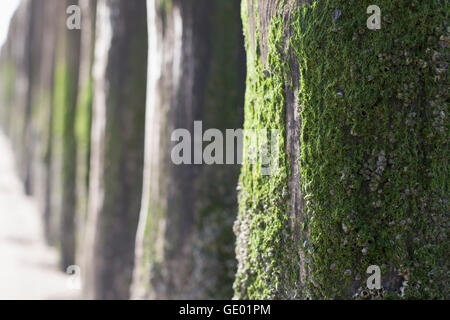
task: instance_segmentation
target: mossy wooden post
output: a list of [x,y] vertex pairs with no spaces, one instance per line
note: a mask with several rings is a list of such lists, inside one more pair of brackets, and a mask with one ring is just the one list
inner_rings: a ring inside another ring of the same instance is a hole
[[77,160],[76,164],[77,168],[76,193],[76,222],[77,228],[76,232],[77,258],[81,262],[83,254],[83,244],[86,228],[88,208],[88,195],[89,179],[90,157],[91,125],[92,113],[93,87],[93,79],[92,72],[94,56],[96,15],[97,0],[80,0],[81,16],[82,16],[81,25],[82,30],[81,37],[81,46],[80,69],[76,120],[75,121],[75,132],[77,147]]
[[[13,141],[17,160],[20,165],[18,169],[25,167],[23,174],[25,185],[25,190],[36,198],[40,211],[44,213],[45,236],[52,234],[48,228],[48,198],[50,194],[49,188],[49,164],[48,157],[51,144],[49,142],[51,130],[52,88],[56,30],[55,14],[61,6],[61,0],[34,0],[32,1],[23,1],[12,18],[7,40],[2,50],[1,57],[2,61],[3,101],[3,128]],[[23,129],[22,143],[17,140],[16,133]],[[18,120],[23,121],[23,128],[19,124]]]
[[72,5],[77,5],[79,1],[65,0],[57,13],[58,24],[56,46],[53,102],[52,129],[52,185],[52,213],[54,224],[58,226],[57,244],[60,250],[61,268],[64,270],[75,262],[75,212],[76,162],[77,156],[76,151],[75,126],[80,56],[80,37],[81,31],[77,29],[70,30],[66,24],[67,15],[65,10]]
[[8,134],[10,132],[11,128],[12,106],[15,98],[16,66],[13,61],[10,51],[10,46],[8,42],[6,42],[0,55],[0,99],[2,106],[0,112],[0,123],[1,129],[4,134]]
[[40,51],[38,47],[40,29],[38,20],[42,11],[42,7],[37,9],[37,2],[31,1],[25,2],[27,9],[27,27],[25,35],[24,59],[21,61],[24,72],[25,84],[26,82],[24,93],[25,104],[21,115],[22,121],[20,148],[17,159],[19,164],[19,173],[23,181],[25,193],[31,196],[33,192],[32,187],[33,163],[35,150],[33,142],[32,116],[33,108],[33,98],[37,80],[39,55]]
[[31,57],[32,71],[29,78],[30,84],[30,107],[28,124],[26,127],[26,142],[28,169],[27,179],[25,180],[26,190],[34,196],[38,203],[39,209],[43,214],[44,218],[44,232],[48,239],[51,237],[47,222],[48,212],[49,184],[49,157],[51,125],[52,95],[54,67],[55,45],[57,30],[57,25],[54,18],[61,5],[58,0],[34,0],[32,9],[34,17],[31,22],[33,32],[31,42]]
[[6,131],[10,133],[16,156],[18,172],[24,183],[25,191],[28,195],[36,195],[37,188],[34,186],[37,182],[39,150],[39,128],[35,117],[39,108],[38,103],[41,85],[40,81],[43,71],[41,67],[42,53],[42,37],[45,26],[44,22],[46,6],[38,1],[23,1],[20,5],[12,19],[9,34],[2,54],[4,59],[3,76],[5,87],[6,98],[5,102],[7,106],[4,114]]
[[9,32],[6,40],[1,49],[0,57],[1,87],[2,100],[1,119],[2,130],[12,141],[15,131],[14,121],[19,108],[13,108],[14,104],[17,104],[19,87],[18,82],[20,75],[18,57],[16,53],[22,51],[23,39],[23,30],[26,18],[25,14],[26,12],[23,3],[16,11],[11,19]]
[[[27,141],[29,136],[28,129],[31,107],[31,76],[32,66],[31,61],[32,57],[33,23],[35,15],[32,9],[34,5],[31,1],[26,0],[21,2],[11,22],[11,27],[5,48],[3,52],[9,55],[5,67],[6,72],[4,77],[9,77],[11,87],[11,92],[15,93],[10,96],[12,104],[9,106],[8,119],[8,134],[11,140],[17,163],[16,167],[20,178],[24,183],[28,182],[30,164],[28,157]],[[5,79],[7,84],[9,79]],[[25,190],[29,193],[29,189]]]
[[35,150],[33,163],[34,169],[34,174],[32,180],[33,191],[38,203],[39,209],[43,216],[44,234],[48,243],[56,243],[57,231],[57,226],[51,224],[52,173],[51,166],[52,145],[53,93],[54,76],[55,70],[56,39],[59,28],[58,19],[54,18],[64,12],[64,3],[59,0],[32,0],[37,2],[37,7],[42,8],[42,16],[37,19],[39,24],[42,29],[40,37],[37,41],[38,48],[34,50],[40,50],[39,67],[39,74],[35,85],[36,91],[33,97],[33,108],[32,121],[35,138],[33,143]]
[[[432,1],[377,1],[376,5],[381,9],[381,30],[372,30],[367,27],[367,9],[374,1],[309,1],[243,0],[242,10],[248,55],[245,127],[277,128],[283,132],[279,153],[279,169],[266,178],[248,162],[244,163],[241,175],[240,210],[236,226],[239,267],[235,283],[235,297],[240,299],[297,298],[449,298],[448,258],[448,206],[449,160],[448,136],[449,130],[447,97],[449,42],[448,16],[450,9],[448,2]],[[366,270],[371,264],[381,267],[381,290],[368,290]]]
[[14,102],[15,98],[16,67],[10,54],[9,49],[4,49],[9,44],[7,42],[3,48],[2,52],[0,56],[0,92],[1,98],[0,122],[1,129],[4,134],[8,134],[10,132],[11,128],[12,106]]
[[241,128],[245,74],[245,62],[238,0],[180,1],[148,1],[150,49],[149,57],[146,156],[143,203],[137,240],[136,270],[132,295],[137,298],[231,298],[235,267],[232,226],[237,210],[236,187],[239,165],[175,165],[171,159],[171,152],[176,143],[170,140],[174,129],[183,128],[189,130],[193,139],[194,120],[203,121],[203,129],[216,128],[225,133],[225,129]]
[[147,56],[147,26],[145,1],[135,0],[106,1],[102,0],[97,3],[97,30],[94,69],[94,92],[91,153],[91,169],[89,191],[89,207],[87,233],[85,242],[86,258],[84,271],[87,297],[98,299],[128,299],[134,261],[134,253],[135,237],[140,207],[142,183],[144,148]]

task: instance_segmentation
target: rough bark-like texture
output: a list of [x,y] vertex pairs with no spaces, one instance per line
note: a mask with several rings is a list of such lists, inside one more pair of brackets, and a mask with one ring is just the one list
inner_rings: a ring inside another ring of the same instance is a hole
[[87,277],[85,283],[89,298],[104,299],[128,299],[134,261],[134,244],[140,206],[142,183],[144,143],[147,54],[147,30],[145,2],[140,0],[120,0],[106,1],[98,1],[97,30],[94,70],[94,96],[92,134],[92,146],[88,226],[86,242],[87,259],[86,264]]
[[[446,1],[377,1],[382,13],[382,30],[369,30],[366,26],[368,1],[307,1],[243,0],[242,9],[248,56],[245,127],[277,128],[283,133],[279,151],[279,169],[266,178],[260,174],[259,164],[244,163],[241,176],[240,211],[236,224],[238,269],[235,285],[235,298],[448,298],[448,190],[448,111],[447,94],[449,46],[448,20],[449,6]],[[366,270],[369,265],[380,265],[382,274],[382,289],[373,291],[366,288]]]
[[235,165],[174,165],[171,159],[172,148],[176,143],[171,141],[172,132],[179,128],[187,129],[193,138],[194,120],[203,121],[203,129],[216,128],[225,133],[226,128],[240,128],[242,123],[242,111],[245,75],[243,42],[239,12],[239,0],[181,0],[177,1],[148,1],[150,36],[148,106],[146,145],[146,160],[143,203],[137,240],[136,269],[133,290],[134,298],[182,298],[230,298],[232,294],[232,281],[235,271],[232,226],[236,210],[236,186],[239,167]]

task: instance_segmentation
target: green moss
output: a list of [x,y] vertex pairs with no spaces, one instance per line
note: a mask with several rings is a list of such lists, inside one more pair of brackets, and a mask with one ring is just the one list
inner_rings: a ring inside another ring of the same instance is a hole
[[163,12],[167,13],[168,11],[169,13],[173,6],[173,0],[157,0],[157,8],[158,8]]
[[[77,158],[76,169],[77,181],[76,208],[77,214],[82,222],[87,222],[87,217],[88,195],[90,171],[91,139],[92,115],[93,85],[92,77],[90,75],[89,78],[79,92],[75,123],[75,133],[77,152]],[[81,241],[81,236],[76,240]],[[79,229],[83,229],[82,225]]]
[[63,62],[59,62],[55,68],[54,84],[53,103],[53,121],[52,125],[53,129],[53,134],[60,137],[63,136],[64,130],[64,108],[66,101],[66,91],[65,89],[67,85],[67,73],[65,64]]
[[[367,266],[374,264],[382,266],[382,274],[398,280],[400,284],[385,288],[386,298],[448,298],[448,262],[444,257],[449,250],[446,227],[448,223],[448,130],[446,94],[448,47],[449,32],[444,20],[448,19],[449,5],[433,1],[383,1],[376,3],[382,10],[382,30],[374,31],[366,29],[368,1],[349,3],[345,1],[314,1],[312,5],[299,8],[291,12],[291,46],[297,57],[301,76],[299,98],[302,125],[300,166],[306,203],[304,233],[309,235],[306,260],[308,277],[303,297],[320,298],[350,297],[365,285]],[[290,274],[281,284],[296,291],[295,263],[284,266],[285,256],[292,254],[281,240],[287,217],[284,204],[273,206],[270,201],[281,197],[290,170],[286,168],[278,175],[262,178],[245,163],[241,178],[240,219],[248,220],[249,232],[245,269],[238,273],[235,289],[237,297],[268,298],[280,291],[278,272]],[[261,77],[261,63],[254,49],[249,50],[248,66],[249,72],[246,107],[246,126],[283,126],[284,91],[280,84],[289,81],[289,69],[281,63],[287,60],[277,54],[282,49],[276,47],[284,24],[283,18],[277,16],[272,23],[268,67],[271,72],[268,78]],[[337,20],[333,20],[333,13],[339,9],[342,14]],[[273,269],[267,254],[274,250]]]
[[[404,280],[409,278],[409,285],[404,287],[404,297],[446,297],[448,285],[442,276],[429,277],[424,274],[436,269],[442,271],[445,264],[441,259],[448,248],[445,240],[440,238],[443,224],[447,220],[445,200],[449,172],[444,170],[448,160],[447,132],[442,125],[436,125],[445,109],[443,93],[444,76],[438,77],[439,62],[433,61],[432,54],[443,50],[438,38],[449,35],[442,24],[449,11],[448,5],[444,8],[436,1],[413,2],[399,1],[382,1],[376,4],[382,9],[382,30],[372,31],[364,27],[368,16],[363,14],[369,3],[349,4],[344,1],[316,1],[314,6],[296,13],[294,28],[298,31],[292,41],[299,61],[302,82],[299,97],[302,108],[301,166],[304,192],[307,196],[308,227],[313,253],[309,255],[310,261],[309,269],[318,288],[309,283],[310,295],[315,298],[346,296],[353,277],[358,274],[364,277],[366,268],[371,264],[387,265],[384,271],[391,271]],[[342,16],[336,21],[330,18],[336,9],[342,10]],[[332,248],[334,255],[327,254],[327,248]],[[421,65],[426,60],[428,67]],[[352,273],[345,275],[347,269]]]
[[84,150],[88,150],[90,143],[91,114],[92,104],[92,90],[93,92],[92,83],[92,79],[90,79],[86,86],[80,90],[77,109],[77,112],[75,126],[75,133],[77,141],[78,146]]
[[51,150],[53,177],[55,183],[52,203],[56,204],[51,213],[60,221],[60,234],[65,235],[60,237],[61,244],[61,265],[63,269],[74,262],[75,254],[75,236],[76,178],[76,171],[77,151],[75,133],[75,127],[77,100],[79,57],[79,34],[62,32],[59,36],[57,42],[54,76],[52,113],[52,146]]
[[[158,13],[162,19],[163,23],[163,26],[164,26],[168,14],[170,13],[173,8],[174,4],[173,5],[173,0],[157,0],[156,3],[156,8],[158,12]],[[163,33],[165,33],[165,28],[163,27]]]
[[73,184],[75,172],[76,150],[74,126],[75,120],[77,95],[76,91],[77,85],[77,78],[70,70],[64,59],[56,64],[55,75],[53,111],[53,135],[61,144],[64,166],[63,171],[64,183],[70,189]]
[[2,87],[3,93],[3,97],[7,103],[12,101],[13,98],[15,94],[16,71],[13,63],[9,61],[2,63],[0,70],[2,74],[3,88]]
[[15,93],[16,71],[13,62],[7,60],[1,64],[0,68],[1,78],[3,83],[1,88],[0,88],[2,96],[2,101],[4,105],[3,109],[0,115],[2,123],[7,132],[10,128],[10,124],[12,113],[12,105],[15,97]]
[[33,104],[35,106],[33,109],[33,116],[34,126],[38,128],[40,143],[38,154],[39,159],[44,163],[48,164],[49,162],[47,151],[49,147],[49,136],[52,129],[50,118],[51,107],[52,101],[52,95],[51,91],[46,88],[40,88]]
[[[249,43],[250,35],[247,19],[247,5],[245,0],[242,5],[242,10],[244,25],[244,31],[247,41],[247,87],[245,107],[245,119],[244,128],[248,130],[275,129],[279,130],[278,149],[278,168],[267,177],[261,174],[262,159],[258,153],[255,163],[251,164],[246,156],[243,164],[240,177],[239,214],[237,225],[238,243],[237,255],[240,263],[234,286],[236,298],[263,299],[294,295],[296,290],[292,290],[297,282],[299,273],[298,264],[292,264],[292,260],[298,260],[290,234],[287,210],[287,184],[290,170],[287,164],[285,150],[286,146],[285,99],[285,83],[289,76],[283,45],[283,24],[281,20],[274,20],[271,27],[267,60],[267,66],[262,64],[256,44],[256,48]],[[244,140],[244,155],[248,155],[252,142],[248,134]],[[287,288],[284,284],[292,284],[292,288]]]

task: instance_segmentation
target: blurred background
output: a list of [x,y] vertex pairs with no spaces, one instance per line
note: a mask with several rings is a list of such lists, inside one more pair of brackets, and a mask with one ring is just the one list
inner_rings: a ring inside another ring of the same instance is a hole
[[[41,217],[36,200],[31,196],[25,193],[24,186],[18,174],[18,170],[11,143],[5,135],[4,128],[0,128],[0,247],[0,299],[71,299],[79,297],[79,290],[70,285],[70,276],[58,269],[58,253],[56,248],[48,246],[45,240],[44,230]],[[12,0],[0,2],[0,46],[3,46],[7,38],[11,20],[19,5],[20,0]]]
[[202,121],[204,129],[242,128],[245,79],[245,58],[239,0],[162,1],[158,0],[24,0],[1,2],[0,12],[0,187],[0,299],[112,299],[231,298],[235,268],[233,224],[237,210],[236,188],[240,165],[215,165],[175,166],[171,160],[171,133],[179,127],[192,132],[194,121]]
[[[58,269],[58,257],[57,250],[48,246],[45,241],[44,232],[37,204],[34,198],[25,194],[24,186],[19,178],[11,145],[1,127],[0,132],[0,205],[1,209],[0,220],[0,299],[28,299],[75,298],[78,294],[68,286],[70,280],[68,275]],[[9,30],[11,19],[20,4],[19,0],[0,2],[0,47],[4,45]]]

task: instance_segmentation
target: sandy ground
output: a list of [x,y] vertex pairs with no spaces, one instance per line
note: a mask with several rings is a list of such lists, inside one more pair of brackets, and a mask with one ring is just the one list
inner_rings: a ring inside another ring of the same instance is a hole
[[56,250],[46,245],[42,231],[41,220],[34,200],[24,194],[22,185],[15,172],[13,155],[9,143],[0,131],[0,299],[75,299],[79,297],[79,291],[69,286],[70,276],[58,270],[57,266],[58,258]]

